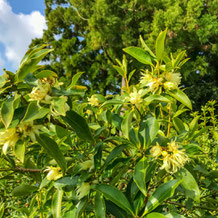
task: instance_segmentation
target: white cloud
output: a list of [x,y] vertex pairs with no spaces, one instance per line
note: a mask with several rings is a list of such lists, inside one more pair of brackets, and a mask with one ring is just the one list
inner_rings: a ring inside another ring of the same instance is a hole
[[[46,24],[44,16],[38,11],[34,11],[30,14],[22,14],[24,13],[17,14],[13,13],[11,6],[8,4],[7,0],[0,0],[0,43],[4,44],[5,50],[5,58],[14,68],[18,67],[20,61],[27,50],[31,40],[37,37],[42,37],[43,29],[46,29]],[[0,66],[1,64],[1,56],[0,58]]]

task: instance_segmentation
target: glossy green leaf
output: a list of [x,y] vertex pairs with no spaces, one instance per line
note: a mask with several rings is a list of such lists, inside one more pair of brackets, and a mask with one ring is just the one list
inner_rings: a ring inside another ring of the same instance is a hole
[[173,196],[175,190],[182,181],[183,180],[176,179],[167,182],[159,186],[154,193],[153,193],[151,197],[150,196],[146,205],[145,210],[143,214],[143,216],[154,210],[157,207],[164,201]]
[[46,134],[43,133],[38,136],[36,136],[37,140],[41,146],[43,146],[51,157],[53,157],[62,169],[64,173],[67,165],[64,157],[56,142],[52,139]]
[[22,120],[23,122],[26,121],[32,121],[37,119],[41,119],[42,118],[50,112],[50,109],[41,107],[40,109],[37,105],[37,103],[38,102],[34,101],[29,104],[25,114]]
[[177,100],[179,101],[190,109],[192,109],[192,105],[190,100],[186,94],[180,90],[179,89],[175,89],[175,90],[168,91],[166,92]]
[[156,58],[156,56],[154,54],[147,45],[144,41],[142,37],[141,36],[140,34],[140,41],[144,50],[147,51],[148,51],[148,52],[152,57]]
[[68,89],[73,88],[76,84],[79,79],[82,75],[83,74],[85,73],[83,72],[79,72],[77,73],[74,75],[73,75],[71,84],[68,86]]
[[166,216],[160,213],[154,212],[153,213],[149,213],[149,214],[144,217],[146,218],[166,218]]
[[27,75],[27,74],[32,73],[39,69],[39,65],[38,67],[37,65],[46,55],[52,51],[54,50],[52,49],[43,49],[44,46],[40,47],[42,48],[33,49],[31,52],[26,54],[24,59],[23,59],[17,72],[16,73],[17,81],[19,82],[23,80]]
[[17,158],[23,163],[24,163],[25,151],[25,145],[24,141],[19,140],[15,145],[14,148],[14,153]]
[[24,196],[28,195],[37,190],[37,187],[25,184],[21,184],[23,185],[20,185],[14,188],[12,192],[12,195],[17,197]]
[[198,121],[200,117],[201,116],[196,116],[191,122],[189,125],[191,133],[192,132],[194,132],[198,127]]
[[98,184],[100,185],[95,185],[93,188],[98,191],[102,193],[104,196],[104,197],[108,199],[127,212],[133,215],[135,214],[133,212],[131,206],[129,202],[123,193],[114,187],[109,185],[103,184]]
[[159,126],[157,121],[156,118],[152,117],[147,118],[149,119],[143,120],[141,121],[139,129],[139,138],[142,146],[150,145],[156,136],[159,130]]
[[134,171],[134,181],[142,193],[146,196],[147,196],[146,184],[145,179],[146,175],[146,171],[148,167],[148,164],[147,159],[148,158],[144,157],[136,164]]
[[136,59],[140,62],[144,64],[147,64],[152,65],[152,62],[151,57],[149,53],[143,49],[138,47],[136,47],[130,46],[132,47],[124,48],[123,50],[130,55]]
[[124,103],[120,100],[114,99],[110,100],[108,100],[103,103],[100,108],[111,107],[109,106],[117,105],[121,105]]
[[165,31],[161,31],[161,32],[158,36],[155,43],[155,48],[156,56],[158,61],[161,60],[162,57],[164,52],[164,46],[167,30],[167,28]]
[[177,117],[173,118],[173,123],[175,128],[178,132],[179,133],[180,133],[185,130],[185,127],[182,121],[182,120]]
[[105,202],[102,194],[97,191],[96,193],[95,200],[95,214],[96,218],[104,218],[106,217],[106,213]]
[[164,102],[168,102],[171,101],[167,98],[163,96],[159,95],[151,95],[145,98],[144,99],[145,102],[150,103],[154,101]]
[[83,198],[83,199],[79,201],[79,202],[76,206],[77,209],[75,218],[80,218],[82,213],[85,209],[87,204],[87,198]]
[[93,138],[87,123],[85,119],[74,111],[70,110],[72,111],[67,111],[66,116],[61,116],[62,120],[69,124],[74,130],[78,136],[79,137],[84,140],[93,141]]
[[128,83],[130,81],[133,75],[136,71],[135,69],[131,71],[128,76]]
[[61,207],[63,195],[63,190],[61,189],[57,189],[53,196],[51,206],[53,218],[60,218],[61,216]]
[[184,191],[186,196],[190,198],[191,198],[199,203],[200,201],[200,191],[197,183],[195,179],[189,171],[185,168],[184,168],[180,170],[176,175],[177,178],[182,179],[181,185]]
[[124,137],[128,139],[129,137],[129,131],[131,126],[133,114],[133,111],[132,111],[128,113],[126,113],[125,117],[124,117],[122,122],[121,125],[121,129]]
[[38,79],[40,79],[50,77],[58,77],[56,73],[50,70],[43,70],[39,72],[38,72],[35,74],[33,75]]
[[96,145],[95,150],[94,161],[95,169],[100,169],[101,165],[102,155],[102,151],[104,146],[103,142],[100,142]]
[[113,64],[113,67],[123,78],[125,73],[121,67],[114,65]]
[[15,97],[10,98],[3,102],[1,110],[1,113],[2,121],[5,126],[5,128],[8,128],[11,123],[12,120],[14,115],[14,111],[17,107],[19,103],[20,99],[20,96],[19,95],[15,95]]
[[5,206],[4,203],[1,203],[0,208],[0,218],[3,218],[4,216],[4,210],[5,212],[4,207]]
[[110,163],[113,159],[119,155],[120,155],[124,148],[128,147],[127,146],[126,144],[121,144],[123,145],[116,146],[111,152],[106,159],[104,163],[104,167],[105,166]]

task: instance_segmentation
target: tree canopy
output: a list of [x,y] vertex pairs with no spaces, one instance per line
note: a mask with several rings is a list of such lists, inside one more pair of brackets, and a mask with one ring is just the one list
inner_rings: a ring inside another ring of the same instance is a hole
[[[160,31],[168,27],[167,38],[168,36],[167,44],[168,52],[178,52],[185,49],[190,60],[181,71],[183,75],[183,83],[185,88],[196,108],[203,104],[211,98],[215,99],[218,93],[216,71],[217,67],[217,55],[218,23],[217,18],[218,0],[155,0],[128,0],[101,0],[89,1],[83,0],[79,1],[75,0],[45,0],[46,8],[45,13],[48,29],[44,31],[43,39],[35,39],[32,44],[44,43],[45,42],[49,43],[55,50],[48,58],[50,64],[50,68],[63,77],[62,79],[70,82],[69,78],[77,72],[87,72],[82,76],[81,83],[88,85],[91,84],[90,88],[90,92],[107,93],[108,89],[116,93],[120,91],[120,84],[121,78],[113,67],[116,63],[115,59],[122,59],[122,49],[131,45],[136,46],[140,46],[140,34],[151,49],[154,50],[154,41]],[[134,76],[135,81],[140,77],[140,70],[143,66],[134,61],[128,67],[138,69]]]

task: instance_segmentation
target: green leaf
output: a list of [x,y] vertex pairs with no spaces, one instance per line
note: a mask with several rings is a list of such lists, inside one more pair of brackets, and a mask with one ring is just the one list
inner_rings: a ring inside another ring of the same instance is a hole
[[178,132],[179,133],[180,133],[185,130],[185,127],[182,121],[182,120],[177,117],[173,118],[173,123],[175,128]]
[[24,59],[22,60],[19,68],[17,72],[16,71],[17,82],[19,82],[23,80],[27,75],[27,74],[32,73],[39,69],[40,66],[37,66],[37,65],[46,55],[52,51],[54,50],[52,49],[43,49],[44,46],[40,47],[42,48],[35,48],[29,53],[27,52]]
[[27,121],[32,121],[37,119],[41,119],[42,118],[50,112],[50,109],[41,107],[40,109],[37,105],[37,103],[38,102],[34,101],[29,104],[25,114],[22,120],[22,122]]
[[4,203],[1,203],[0,210],[0,218],[3,218],[4,212],[5,211],[4,208]]
[[149,54],[155,58],[157,57],[154,55],[154,54],[146,44],[140,34],[140,39],[142,46],[144,50],[149,52]]
[[128,82],[129,82],[136,70],[137,69],[135,69],[131,71],[128,76]]
[[104,167],[105,166],[108,164],[116,157],[121,153],[123,149],[127,147],[127,145],[125,144],[121,144],[123,145],[116,146],[111,152],[106,159],[104,163]]
[[195,131],[198,127],[198,121],[200,117],[201,116],[196,116],[191,122],[189,125],[190,129],[191,132],[195,132]]
[[39,72],[38,72],[35,74],[33,75],[38,79],[40,79],[50,77],[58,77],[56,73],[50,70],[43,70]]
[[101,105],[100,109],[101,108],[112,106],[118,104],[122,105],[124,103],[120,100],[114,99],[106,101]]
[[95,200],[95,214],[96,218],[104,218],[106,217],[105,213],[106,211],[105,206],[105,202],[102,194],[97,191],[96,193]]
[[158,36],[155,43],[155,49],[157,60],[161,60],[162,57],[164,52],[164,46],[167,30],[167,28],[165,31],[161,31],[161,32]]
[[164,201],[169,198],[173,196],[175,190],[182,181],[183,180],[176,179],[167,182],[159,186],[156,190],[148,200],[147,204],[146,205],[145,210],[142,217],[148,213],[152,211],[157,207]]
[[122,123],[121,124],[121,129],[124,137],[128,139],[129,137],[129,131],[131,126],[133,115],[133,111],[130,112],[125,114],[125,118],[124,116]]
[[28,195],[37,190],[37,187],[25,184],[21,184],[21,185],[14,188],[12,192],[12,195],[17,197],[24,196]]
[[123,77],[125,76],[125,73],[121,67],[114,65],[113,64],[113,68]]
[[152,62],[150,54],[143,49],[138,47],[131,47],[133,46],[123,49],[124,51],[136,59],[140,62],[144,64],[147,64],[152,65]]
[[146,196],[147,196],[146,185],[145,179],[146,175],[146,171],[148,167],[148,164],[147,159],[148,158],[144,157],[136,164],[134,172],[134,181],[142,193]]
[[61,168],[62,168],[63,172],[65,172],[67,165],[64,157],[56,142],[52,139],[46,134],[43,133],[38,136],[36,136],[37,140],[38,141],[40,145],[44,147],[50,156],[54,158]]
[[94,189],[100,192],[104,195],[104,197],[108,199],[118,206],[123,209],[127,212],[128,212],[134,216],[134,214],[132,210],[131,206],[129,202],[123,193],[114,187],[109,185],[103,184],[98,184],[93,187]]
[[94,161],[95,169],[100,169],[101,165],[102,155],[102,151],[104,146],[103,142],[100,142],[96,145],[95,150]]
[[150,145],[156,136],[159,130],[159,126],[157,121],[156,118],[152,117],[149,118],[141,121],[139,129],[139,138],[142,146]]
[[74,87],[81,76],[81,75],[85,73],[83,72],[79,72],[77,73],[74,75],[73,75],[71,84],[69,85],[67,89],[70,89]]
[[51,206],[53,218],[60,218],[61,216],[61,207],[63,194],[63,190],[61,189],[57,189],[54,195],[53,196]]
[[78,136],[79,137],[84,140],[93,141],[94,141],[91,133],[87,123],[85,119],[81,116],[75,112],[71,110],[72,111],[67,111],[66,116],[61,116],[62,120],[69,124],[74,130]]
[[8,128],[11,123],[12,120],[14,115],[14,111],[18,105],[19,103],[20,97],[19,95],[15,95],[15,97],[10,98],[3,102],[1,110],[1,113],[2,121],[5,126],[5,128]]
[[146,102],[150,103],[154,101],[166,102],[170,102],[171,101],[167,98],[163,96],[159,95],[151,95],[147,97],[143,100]]
[[160,213],[154,212],[152,213],[151,213],[145,216],[145,218],[166,218],[166,216]]
[[182,179],[181,185],[184,191],[186,196],[193,199],[194,200],[198,203],[200,203],[200,191],[197,183],[195,179],[189,171],[185,168],[184,168],[180,170],[176,175],[177,178]]
[[83,199],[79,201],[79,202],[76,206],[77,209],[75,218],[81,218],[81,215],[83,211],[84,211],[87,204],[87,198],[83,198]]
[[20,140],[15,144],[14,149],[14,153],[17,158],[23,163],[24,163],[25,151],[25,145],[24,141]]
[[167,91],[167,94],[171,95],[173,97],[177,100],[179,101],[190,109],[192,110],[192,105],[190,100],[186,94],[180,90],[178,89],[174,89],[176,90]]

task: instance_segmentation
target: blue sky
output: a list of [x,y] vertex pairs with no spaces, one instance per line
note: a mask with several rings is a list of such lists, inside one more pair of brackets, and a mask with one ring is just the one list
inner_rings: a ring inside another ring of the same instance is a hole
[[10,71],[15,72],[19,65],[19,63],[28,48],[28,46],[33,38],[41,37],[43,33],[43,29],[46,29],[44,14],[45,7],[44,0],[0,0],[0,74],[2,74],[2,69],[5,68]]

